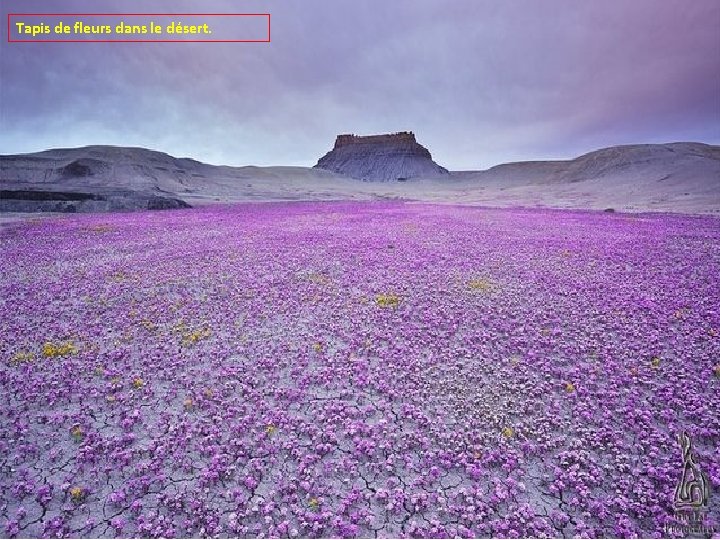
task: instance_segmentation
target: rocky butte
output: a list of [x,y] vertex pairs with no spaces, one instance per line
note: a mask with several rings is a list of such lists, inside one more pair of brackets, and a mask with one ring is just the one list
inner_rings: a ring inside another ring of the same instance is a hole
[[350,134],[338,135],[333,149],[320,159],[315,167],[359,179],[371,181],[404,181],[408,179],[420,177],[436,177],[450,174],[447,170],[434,162],[428,149],[417,142],[413,133],[405,131],[389,134],[362,136]]

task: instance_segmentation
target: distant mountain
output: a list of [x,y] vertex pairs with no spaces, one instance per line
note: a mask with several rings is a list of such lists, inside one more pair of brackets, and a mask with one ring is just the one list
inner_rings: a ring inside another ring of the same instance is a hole
[[417,142],[413,132],[400,132],[398,133],[366,136],[346,135],[339,135],[332,150],[320,159],[315,167],[331,171],[354,178],[373,181],[403,181],[414,178],[422,177],[426,178],[447,175],[448,171],[434,162],[429,151]]
[[[388,140],[340,140],[333,151],[351,147],[355,157],[346,161],[355,171],[366,172],[365,176],[395,181],[362,181],[318,167],[233,167],[208,165],[189,158],[178,158],[147,149],[105,146],[50,150],[31,154],[0,156],[0,212],[93,212],[146,209],[177,208],[211,203],[241,201],[398,199],[498,206],[539,206],[573,208],[612,208],[631,211],[648,210],[697,213],[720,212],[720,147],[698,143],[678,143],[620,146],[597,150],[571,160],[507,163],[482,171],[449,172],[433,162],[429,153],[408,134],[400,134],[389,153],[382,153]],[[322,164],[343,162],[336,155],[330,159],[321,159]],[[370,148],[379,149],[376,156]]]

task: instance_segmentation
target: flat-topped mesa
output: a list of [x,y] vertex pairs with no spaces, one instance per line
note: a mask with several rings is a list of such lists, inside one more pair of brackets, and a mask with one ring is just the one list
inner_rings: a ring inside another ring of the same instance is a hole
[[385,143],[399,143],[403,142],[410,143],[416,143],[416,141],[414,133],[410,131],[403,131],[390,134],[360,136],[353,134],[343,134],[337,136],[334,148],[338,148],[342,146],[359,143],[376,143],[380,144]]
[[362,136],[351,134],[338,135],[333,149],[320,159],[315,167],[331,171],[358,179],[376,181],[404,181],[408,179],[421,177],[430,178],[447,175],[448,171],[434,162],[428,149],[418,143],[413,132],[403,131],[397,133]]

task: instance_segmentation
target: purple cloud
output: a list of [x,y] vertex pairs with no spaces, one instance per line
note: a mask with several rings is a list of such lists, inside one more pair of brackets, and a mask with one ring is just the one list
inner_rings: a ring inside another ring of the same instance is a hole
[[[687,140],[720,143],[720,4],[714,1],[598,1],[578,3],[568,0],[530,2],[400,0],[396,2],[328,0],[242,2],[213,0],[172,2],[152,0],[142,5],[142,11],[271,12],[273,25],[271,44],[8,44],[4,33],[0,61],[0,153],[32,151],[50,147],[101,143],[145,146],[221,164],[311,164],[329,148],[336,133],[414,130],[440,163],[454,169],[486,167],[507,160],[567,157],[602,146],[625,143]],[[0,8],[3,17],[12,12],[89,11],[128,12],[128,3],[115,0],[94,1],[6,0]]]

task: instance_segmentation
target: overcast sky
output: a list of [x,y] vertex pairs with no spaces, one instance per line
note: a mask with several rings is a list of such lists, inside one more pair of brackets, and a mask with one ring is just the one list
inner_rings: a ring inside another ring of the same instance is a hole
[[482,169],[506,161],[572,157],[599,147],[631,143],[685,141],[720,143],[720,0],[199,0],[1,0],[2,21],[11,12],[269,12],[272,16],[272,43],[228,44],[62,44],[8,43],[4,24],[0,49],[0,154],[28,152],[49,148],[101,144],[141,146],[217,164],[242,165],[312,165],[331,148],[337,133],[366,134],[412,130],[440,164],[452,169]]

